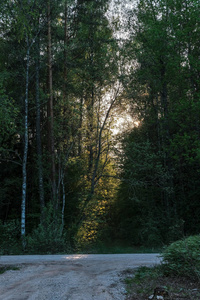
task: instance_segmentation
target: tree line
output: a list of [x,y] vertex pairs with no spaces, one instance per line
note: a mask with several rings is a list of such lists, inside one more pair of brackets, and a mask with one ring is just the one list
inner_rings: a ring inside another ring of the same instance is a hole
[[[1,51],[0,64],[0,175],[1,179],[0,208],[2,252],[7,251],[11,243],[16,252],[21,238],[23,250],[41,252],[56,252],[82,248],[98,241],[122,240],[132,245],[162,245],[188,234],[198,233],[200,228],[199,215],[199,119],[200,113],[199,96],[200,66],[198,1],[140,0],[137,5],[126,10],[123,16],[127,20],[112,19],[108,12],[109,0],[60,0],[56,1],[26,0],[13,1],[3,0],[0,9],[1,22],[0,47]],[[125,110],[128,105],[136,125],[116,137],[112,137],[113,115]],[[116,31],[121,30],[123,25],[128,37],[122,41]]]

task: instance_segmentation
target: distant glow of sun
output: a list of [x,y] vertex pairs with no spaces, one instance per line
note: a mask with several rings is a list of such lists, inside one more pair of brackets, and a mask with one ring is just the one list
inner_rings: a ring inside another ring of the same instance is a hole
[[137,127],[141,124],[140,123],[139,121],[135,121],[134,123],[135,127]]

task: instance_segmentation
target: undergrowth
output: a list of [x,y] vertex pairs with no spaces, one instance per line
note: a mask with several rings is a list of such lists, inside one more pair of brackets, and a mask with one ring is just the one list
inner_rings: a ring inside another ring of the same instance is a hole
[[195,280],[200,281],[200,235],[196,235],[174,242],[170,246],[166,248],[162,254],[163,260],[163,269],[166,275],[172,275],[191,278]]
[[2,266],[4,265],[0,266],[0,274],[2,274],[6,272],[7,271],[12,270],[16,270],[14,271],[20,270],[20,268],[15,266]]
[[125,281],[127,287],[128,299],[135,300],[146,299],[153,294],[155,287],[162,286],[169,292],[169,298],[174,300],[182,298],[189,300],[200,300],[200,251],[199,253],[200,245],[200,235],[195,235],[173,243],[165,249],[161,255],[163,259],[163,263],[152,268],[142,267],[127,273]]

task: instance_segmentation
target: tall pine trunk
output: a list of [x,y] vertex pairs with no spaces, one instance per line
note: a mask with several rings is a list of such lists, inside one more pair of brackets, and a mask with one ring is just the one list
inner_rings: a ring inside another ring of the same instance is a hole
[[67,4],[67,0],[65,0],[65,5],[64,22],[64,73],[63,71],[64,78],[63,91],[63,95],[64,101],[66,101],[67,93],[67,51],[68,37],[67,20],[67,15],[68,9]]
[[40,100],[39,81],[39,76],[40,62],[39,58],[40,52],[39,42],[39,38],[38,36],[38,41],[36,45],[36,62],[35,60],[36,68],[36,131],[37,151],[37,156],[38,174],[39,194],[40,202],[41,222],[43,221],[43,215],[45,203],[44,198],[44,192],[43,175],[42,156],[42,152],[41,133],[41,115],[40,110],[41,112],[40,104]]
[[47,6],[48,13],[47,18],[48,16],[48,92],[49,96],[47,109],[48,125],[48,149],[50,156],[51,176],[52,196],[54,205],[56,201],[56,181],[55,176],[56,178],[55,171],[55,159],[54,142],[53,121],[54,117],[53,108],[53,89],[52,68],[52,45],[51,24],[51,10],[50,1],[48,1],[48,8]]

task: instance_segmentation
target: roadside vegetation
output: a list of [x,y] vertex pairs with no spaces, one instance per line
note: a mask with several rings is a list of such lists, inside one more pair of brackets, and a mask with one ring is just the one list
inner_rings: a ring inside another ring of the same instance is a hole
[[13,266],[6,266],[0,265],[0,275],[6,272],[6,271],[13,270],[19,270],[19,267]]
[[81,249],[80,253],[103,254],[114,254],[143,253],[160,253],[162,249],[161,247],[154,247],[134,246],[127,243],[125,243],[121,241],[113,241],[113,243],[109,242],[102,242],[100,241],[95,244],[88,248],[88,247]]
[[[163,259],[163,263],[161,265],[153,267],[154,268],[141,267],[135,271],[130,270],[126,271],[126,277],[125,281],[127,286],[127,299],[132,300],[138,300],[147,299],[154,294],[155,288],[162,288],[165,294],[162,299],[171,299],[175,300],[182,299],[200,300],[200,257],[199,253],[200,245],[200,235],[195,235],[175,242],[165,249],[161,255]],[[155,297],[151,299],[157,299]]]

